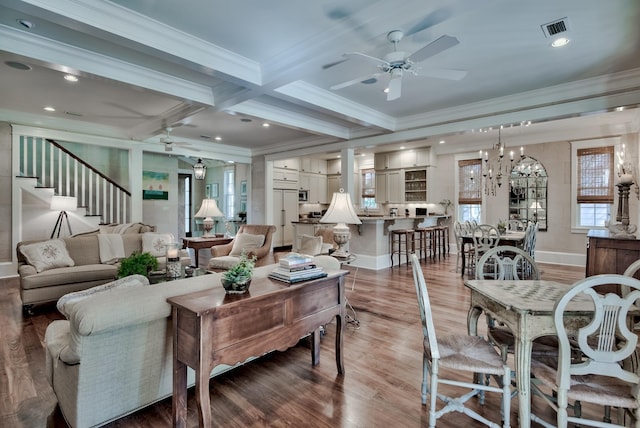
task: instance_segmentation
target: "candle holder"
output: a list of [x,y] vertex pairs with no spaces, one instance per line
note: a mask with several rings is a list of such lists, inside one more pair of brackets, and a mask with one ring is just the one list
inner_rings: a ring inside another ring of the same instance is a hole
[[621,182],[616,185],[618,188],[618,208],[616,218],[617,223],[607,225],[607,228],[610,232],[613,238],[620,239],[635,239],[635,233],[637,229],[637,225],[630,224],[629,219],[629,200],[630,188],[633,184],[633,179],[629,180],[621,180]]
[[173,279],[177,278],[182,277],[182,268],[180,258],[179,256],[180,244],[176,243],[169,243],[165,244],[166,256],[166,276]]

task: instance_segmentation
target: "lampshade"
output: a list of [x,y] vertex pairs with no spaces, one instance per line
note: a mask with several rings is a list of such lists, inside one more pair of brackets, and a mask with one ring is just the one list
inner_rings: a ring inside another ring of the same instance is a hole
[[539,202],[534,200],[531,205],[530,208],[531,209],[539,210],[542,209],[542,208]]
[[201,206],[198,212],[193,216],[198,217],[224,217],[224,214],[220,211],[218,207],[215,199],[203,199]]
[[355,211],[351,202],[350,194],[344,192],[344,189],[340,189],[339,192],[334,192],[331,203],[325,215],[320,220],[321,223],[336,223],[333,229],[334,240],[339,247],[332,255],[339,258],[345,258],[349,257],[349,253],[344,249],[350,238],[350,231],[347,224],[362,224]]
[[198,160],[193,166],[194,175],[195,179],[199,180],[203,180],[205,178],[206,172],[206,165],[203,163],[201,158],[198,159]]
[[338,192],[334,192],[331,203],[325,215],[320,220],[321,223],[333,223],[356,224],[362,224],[353,207],[349,193],[345,193],[342,187]]
[[212,217],[224,217],[224,215],[217,206],[215,199],[203,199],[202,204],[199,211],[193,216],[198,217],[204,217],[203,225],[204,231],[204,236],[210,236],[210,232],[213,228],[214,222]]
[[54,195],[51,200],[50,209],[54,211],[77,211],[77,198],[72,196],[62,196]]

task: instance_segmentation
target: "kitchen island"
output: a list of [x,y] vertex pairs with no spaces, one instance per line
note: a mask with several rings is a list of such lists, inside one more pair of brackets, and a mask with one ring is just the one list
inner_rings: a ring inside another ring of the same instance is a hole
[[[418,227],[426,227],[447,224],[450,215],[429,215],[427,216],[360,216],[361,225],[349,225],[351,232],[351,238],[348,247],[350,253],[354,254],[357,258],[351,265],[368,269],[377,270],[390,267],[389,231],[396,229],[412,229]],[[292,222],[296,231],[296,241],[299,245],[302,234],[313,235],[320,228],[332,228],[333,224],[319,223],[319,219],[304,219],[297,222]],[[294,244],[293,251],[299,247]]]

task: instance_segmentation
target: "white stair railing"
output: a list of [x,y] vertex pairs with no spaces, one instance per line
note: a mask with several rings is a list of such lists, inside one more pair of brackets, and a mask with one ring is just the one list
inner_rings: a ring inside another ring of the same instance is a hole
[[38,178],[39,186],[53,188],[56,195],[75,196],[78,200],[78,206],[86,209],[88,215],[101,216],[101,223],[130,223],[131,199],[130,192],[54,141],[49,139],[21,136],[20,147],[20,175]]

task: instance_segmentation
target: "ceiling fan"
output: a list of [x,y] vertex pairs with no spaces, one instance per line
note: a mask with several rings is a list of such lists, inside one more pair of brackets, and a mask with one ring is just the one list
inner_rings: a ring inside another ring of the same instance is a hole
[[174,145],[179,146],[188,146],[192,145],[186,142],[177,142],[172,139],[169,133],[173,130],[170,126],[165,128],[166,135],[160,139],[160,142],[164,144],[165,146],[165,152],[169,152],[173,151],[173,147]]
[[388,74],[390,78],[387,90],[387,101],[398,99],[401,95],[402,78],[405,73],[409,73],[419,76],[425,76],[453,80],[460,80],[466,76],[467,72],[463,70],[422,68],[421,62],[443,51],[459,44],[459,40],[455,37],[444,35],[435,40],[411,54],[398,50],[398,44],[405,35],[401,30],[393,30],[387,34],[387,38],[393,45],[393,51],[385,55],[384,59],[378,58],[359,52],[350,52],[343,55],[348,58],[359,58],[364,59],[375,64],[379,70],[378,72],[331,86],[330,90],[338,90],[361,82],[368,83],[380,76]]

